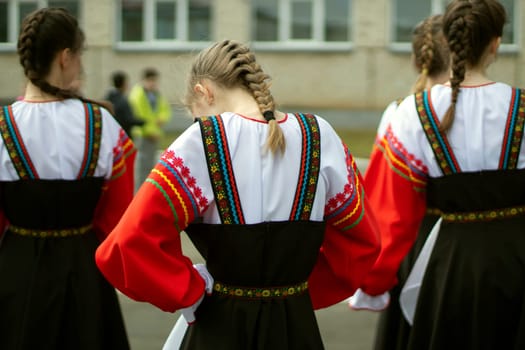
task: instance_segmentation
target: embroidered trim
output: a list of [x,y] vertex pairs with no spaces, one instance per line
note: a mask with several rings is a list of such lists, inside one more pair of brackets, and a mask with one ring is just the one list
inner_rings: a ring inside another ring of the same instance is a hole
[[479,222],[483,222],[504,219],[525,215],[525,206],[520,206],[516,207],[512,207],[484,211],[466,212],[444,213],[441,211],[436,209],[436,213],[440,214],[444,222],[457,222],[462,223]]
[[125,131],[121,129],[120,131],[118,144],[113,148],[113,162],[111,180],[115,180],[124,174],[127,169],[126,160],[136,152],[134,144]]
[[513,88],[512,91],[511,103],[510,103],[505,131],[505,135],[503,140],[499,166],[500,169],[516,169],[522,141],[525,118],[525,94],[519,89]]
[[100,106],[89,103],[83,103],[85,114],[85,139],[84,156],[77,178],[89,177],[94,175],[97,165],[101,140],[102,120]]
[[325,220],[333,221],[333,224],[338,226],[343,230],[347,230],[359,224],[364,215],[365,211],[362,200],[364,196],[364,189],[360,182],[359,171],[355,162],[355,161],[347,147],[343,144],[345,152],[345,156],[347,171],[347,177],[348,181],[345,185],[343,191],[338,193],[327,201],[325,208]]
[[8,230],[16,234],[24,236],[28,236],[42,238],[58,238],[74,236],[78,235],[82,235],[92,230],[92,224],[87,225],[75,228],[60,229],[42,230],[25,228],[13,225],[9,225]]
[[[180,232],[184,229],[179,226],[180,219],[172,200],[172,199],[169,195],[166,190],[159,182],[152,178],[152,175],[155,173],[150,173],[149,177],[145,180],[145,183],[149,183],[153,185],[159,191],[166,201],[169,207],[174,218],[174,224],[176,228],[177,231]],[[186,212],[185,208],[182,209]],[[188,219],[185,220],[188,221]]]
[[441,210],[440,210],[436,208],[427,208],[425,214],[427,215],[431,215],[440,216],[442,214]]
[[12,162],[15,169],[20,179],[38,179],[39,177],[26,149],[12,114],[12,107],[10,106],[3,106],[0,110],[0,133]]
[[300,114],[295,114],[301,129],[302,135],[302,150],[299,176],[291,212],[290,215],[290,220],[309,220],[315,196],[320,168],[320,137],[319,126],[315,117],[310,114]]
[[384,136],[378,145],[378,149],[383,155],[390,169],[398,175],[412,183],[413,189],[419,192],[425,191],[426,187],[428,172],[428,168],[420,159],[416,158],[413,154],[409,153],[401,142],[393,133],[391,126],[389,126],[386,131]]
[[430,96],[430,90],[425,90],[425,91],[415,94],[415,100],[417,112],[422,126],[426,136],[433,151],[439,166],[444,174],[447,175],[462,171],[461,170],[449,144],[447,137],[439,131],[439,121],[433,108]]
[[215,199],[222,224],[244,224],[245,222],[240,202],[239,194],[237,188],[230,157],[229,149],[222,119],[219,114],[218,116],[204,117],[198,119],[201,130],[204,149],[207,161],[210,178],[214,193]]
[[[181,157],[177,157],[174,151],[168,149],[161,157],[161,163],[176,177],[181,187],[187,188],[191,194],[190,199],[192,199],[192,203],[195,207],[196,212],[201,212],[209,206],[208,199],[204,196],[201,188],[197,185],[197,181],[195,177],[191,175],[190,169],[184,165],[184,161]],[[178,173],[178,176],[174,175]]]
[[213,288],[215,292],[233,297],[262,299],[267,298],[284,298],[303,294],[308,288],[308,282],[306,281],[299,284],[287,286],[273,287],[248,287],[232,286],[218,282],[214,283]]

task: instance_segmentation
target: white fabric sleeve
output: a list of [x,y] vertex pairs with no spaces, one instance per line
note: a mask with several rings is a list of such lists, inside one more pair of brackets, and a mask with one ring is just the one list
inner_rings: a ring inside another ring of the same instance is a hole
[[369,295],[363,291],[359,288],[349,299],[349,307],[355,310],[360,310],[381,311],[388,307],[390,300],[390,295],[388,291],[382,294],[375,296]]

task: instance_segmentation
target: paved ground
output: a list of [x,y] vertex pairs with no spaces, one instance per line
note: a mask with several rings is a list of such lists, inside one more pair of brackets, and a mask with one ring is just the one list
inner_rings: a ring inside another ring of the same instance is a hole
[[[316,312],[326,350],[371,350],[374,334],[377,314],[365,311],[351,311],[344,302]],[[134,302],[121,294],[121,302],[132,350],[160,350],[172,327],[178,318],[178,314],[165,313],[146,303]],[[183,239],[183,250],[195,263],[203,260],[184,234]]]

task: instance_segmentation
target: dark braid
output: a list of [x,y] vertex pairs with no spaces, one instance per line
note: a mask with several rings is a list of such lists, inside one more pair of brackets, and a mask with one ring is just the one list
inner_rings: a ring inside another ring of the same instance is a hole
[[496,0],[455,0],[448,5],[443,20],[443,31],[448,42],[452,63],[452,77],[450,81],[452,90],[451,101],[451,105],[447,111],[440,125],[440,131],[445,132],[451,128],[454,120],[456,103],[457,103],[460,90],[460,85],[464,79],[467,66],[476,66],[480,61],[486,49],[492,40],[502,35],[504,24],[506,20],[506,15],[504,7]]
[[36,86],[44,92],[60,98],[81,98],[74,92],[67,89],[62,89],[49,83],[46,78],[50,71],[52,62],[56,55],[62,50],[70,48],[73,53],[77,52],[82,48],[84,41],[84,35],[79,27],[76,19],[64,9],[60,8],[44,8],[35,11],[28,15],[22,23],[21,29],[17,45],[19,59],[24,71],[25,76]]
[[470,29],[467,24],[466,16],[470,13],[472,6],[468,1],[463,1],[460,9],[456,12],[457,16],[451,21],[447,30],[447,36],[451,57],[451,64],[452,76],[450,80],[452,90],[451,99],[451,103],[440,125],[440,132],[446,132],[451,128],[454,118],[455,112],[455,108],[460,90],[460,85],[463,81],[465,76],[467,61],[470,55]]

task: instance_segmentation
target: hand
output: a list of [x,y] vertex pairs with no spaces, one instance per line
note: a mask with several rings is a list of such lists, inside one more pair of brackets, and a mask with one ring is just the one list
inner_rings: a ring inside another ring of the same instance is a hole
[[194,264],[193,266],[199,273],[205,282],[205,290],[207,295],[211,295],[213,290],[214,279],[208,271],[205,265],[203,264]]
[[349,307],[355,310],[361,310],[380,311],[385,309],[389,305],[390,301],[390,295],[388,291],[382,294],[375,296],[371,296],[367,294],[359,288],[349,299]]
[[196,319],[195,316],[195,312],[200,305],[205,295],[211,295],[213,290],[214,279],[209,273],[205,265],[203,264],[194,264],[193,266],[199,273],[203,279],[205,283],[205,293],[192,305],[186,308],[181,309],[181,312],[187,323],[190,324],[194,323]]

